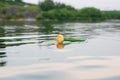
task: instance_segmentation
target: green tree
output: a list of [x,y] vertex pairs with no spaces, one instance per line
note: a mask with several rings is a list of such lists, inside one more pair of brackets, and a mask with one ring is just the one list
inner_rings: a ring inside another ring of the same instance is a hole
[[65,8],[67,6],[65,4],[59,3],[55,3],[54,8],[57,9]]
[[53,9],[54,7],[54,2],[51,0],[45,0],[44,2],[40,2],[39,5],[39,6],[43,11],[47,11]]
[[66,8],[61,8],[63,9],[60,9],[56,10],[58,9],[53,9],[46,12],[43,12],[41,16],[40,14],[37,18],[38,19],[43,19],[56,20],[75,20],[75,17],[78,17],[76,15],[77,11],[73,10],[69,10]]
[[108,19],[120,19],[120,11],[108,11],[104,12],[104,13]]
[[102,20],[103,19],[102,12],[98,9],[91,7],[87,8],[84,8],[79,11],[79,17],[81,21],[89,21],[89,22]]

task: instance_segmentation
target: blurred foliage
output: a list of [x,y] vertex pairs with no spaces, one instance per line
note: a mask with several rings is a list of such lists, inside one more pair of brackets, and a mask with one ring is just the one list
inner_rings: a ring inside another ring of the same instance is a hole
[[40,8],[36,5],[25,3],[21,1],[23,0],[8,0],[10,1],[6,0],[0,0],[0,18],[5,19],[18,19],[27,17],[31,16],[35,16],[33,15],[37,16],[37,13],[40,13]]
[[120,11],[105,11],[103,12],[106,18],[109,19],[120,19]]
[[68,21],[72,20],[76,21],[87,22],[97,22],[102,21],[108,19],[120,19],[120,12],[116,11],[107,11],[105,12],[93,7],[89,7],[83,8],[79,10],[77,10],[71,6],[63,4],[64,3],[56,3],[51,0],[46,0],[44,1],[39,3],[39,7],[42,9],[42,13],[36,17],[36,19],[41,20],[53,20],[57,21],[55,20],[59,21],[61,20]]
[[[49,20],[58,21],[73,21],[90,22],[96,22],[103,21],[109,19],[120,19],[120,11],[102,11],[93,7],[89,7],[83,8],[79,10],[78,10],[73,7],[69,5],[66,5],[62,3],[56,2],[51,1],[53,0],[45,0],[41,2],[40,1],[38,5],[35,5],[22,2],[22,0],[0,0],[0,18],[7,19],[15,19],[24,18],[28,18],[32,15],[33,17],[31,18],[36,18],[38,20],[42,20],[51,21]],[[36,16],[33,16],[34,15]]]
[[47,11],[53,9],[54,8],[54,4],[52,0],[45,0],[44,2],[40,2],[39,5],[39,6],[43,11]]
[[38,6],[34,5],[32,5],[30,6],[25,8],[25,10],[28,10],[31,11],[29,10],[34,11],[40,11],[41,10]]
[[103,17],[103,13],[98,9],[91,7],[87,7],[89,8],[84,8],[78,11],[79,15],[78,13],[79,17],[78,19],[81,21],[85,21],[94,22],[100,21],[104,19]]
[[[25,3],[21,0],[0,0],[0,4],[1,3],[4,5],[5,4],[5,6],[10,5],[23,5],[27,3]],[[3,3],[4,3],[4,4],[3,4]]]
[[37,19],[41,19],[54,20],[66,20],[66,21],[70,20],[83,21],[92,22],[97,21],[95,22],[100,21],[105,19],[102,12],[99,10],[95,8],[84,8],[80,10],[71,9],[67,7],[67,8],[56,9],[52,9],[48,11],[44,11],[42,14],[37,17]]

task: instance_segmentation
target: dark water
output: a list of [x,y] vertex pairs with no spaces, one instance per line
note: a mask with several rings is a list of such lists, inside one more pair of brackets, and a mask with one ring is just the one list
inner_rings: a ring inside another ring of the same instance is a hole
[[[64,22],[55,23],[51,22],[0,22],[0,80],[120,80],[120,27],[120,23],[107,22],[95,23],[90,23]],[[84,39],[85,41],[80,42],[74,41],[76,42],[65,41],[63,45],[56,45],[55,39],[58,34],[64,34],[65,38]],[[58,49],[61,48],[62,46],[62,49]]]

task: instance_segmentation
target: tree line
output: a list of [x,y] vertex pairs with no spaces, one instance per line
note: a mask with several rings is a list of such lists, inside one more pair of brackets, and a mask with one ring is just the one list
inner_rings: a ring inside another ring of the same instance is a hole
[[[88,7],[80,9],[81,10],[76,9],[73,7],[69,5],[66,5],[62,3],[56,2],[51,1],[53,0],[44,0],[43,2],[39,2],[39,4],[37,5],[29,4],[25,3],[20,0],[14,0],[14,1],[12,0],[8,2],[4,0],[1,0],[0,3],[0,18],[2,17],[6,19],[16,18],[14,19],[23,18],[36,18],[38,20],[46,20],[61,21],[61,20],[64,21],[73,21],[90,22],[94,22],[103,21],[109,19],[120,19],[120,11],[102,11],[96,8],[92,7]],[[28,13],[27,14],[27,15],[24,14]],[[7,7],[12,7],[10,8]],[[12,10],[14,11],[11,11]]]
[[72,20],[86,22],[94,22],[103,21],[109,19],[120,19],[120,11],[102,11],[98,9],[93,7],[89,7],[83,8],[79,10],[78,10],[71,6],[63,4],[64,3],[57,3],[56,1],[56,3],[51,0],[46,0],[43,2],[39,3],[39,7],[41,8],[42,12],[38,17],[37,15],[37,19],[40,20],[67,20],[65,21],[69,20],[67,21]]

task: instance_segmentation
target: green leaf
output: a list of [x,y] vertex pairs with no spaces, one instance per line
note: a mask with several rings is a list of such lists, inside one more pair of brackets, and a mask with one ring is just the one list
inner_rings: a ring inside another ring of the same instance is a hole
[[64,42],[65,41],[74,42],[84,42],[85,40],[86,39],[82,39],[74,38],[65,38]]

